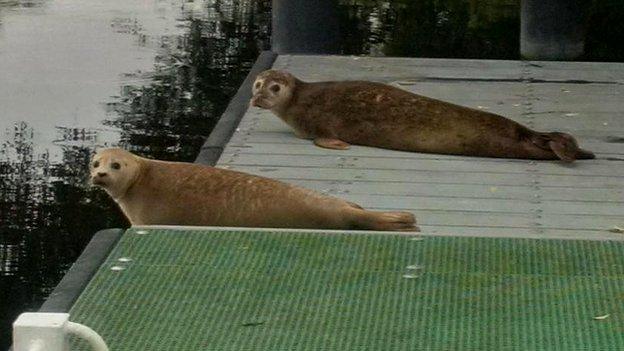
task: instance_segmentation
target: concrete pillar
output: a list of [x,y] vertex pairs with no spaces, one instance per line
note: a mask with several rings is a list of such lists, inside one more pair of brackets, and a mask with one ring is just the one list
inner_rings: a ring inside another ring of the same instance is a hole
[[281,54],[297,53],[306,54],[338,54],[340,41],[338,13],[338,0],[272,0],[272,51]]
[[521,57],[525,59],[538,60],[573,60],[584,54],[585,25],[588,0],[521,0],[521,24],[520,47]]

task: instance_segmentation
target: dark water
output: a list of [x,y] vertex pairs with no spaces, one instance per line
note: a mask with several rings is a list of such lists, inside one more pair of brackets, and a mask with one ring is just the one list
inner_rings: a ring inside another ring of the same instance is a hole
[[[204,139],[209,133],[261,50],[269,48],[270,24],[270,1],[249,0],[195,1],[149,0],[136,1],[118,0],[0,0],[0,350],[10,343],[10,324],[20,312],[37,309],[97,230],[110,227],[126,227],[127,223],[110,199],[102,192],[89,187],[86,180],[89,157],[96,147],[117,145],[149,157],[192,162]],[[340,14],[343,33],[342,53],[397,56],[456,57],[518,59],[519,2],[515,0],[379,1],[343,1]],[[588,53],[584,59],[624,61],[623,1],[594,3],[589,21]]]
[[0,339],[0,349],[6,348],[10,340],[10,324],[20,312],[37,309],[97,230],[109,227],[126,227],[126,221],[106,194],[87,185],[88,160],[96,146],[119,145],[144,155],[164,159],[192,161],[201,145],[261,50],[268,47],[270,10],[266,1],[189,1],[63,0],[64,1],[0,2]]

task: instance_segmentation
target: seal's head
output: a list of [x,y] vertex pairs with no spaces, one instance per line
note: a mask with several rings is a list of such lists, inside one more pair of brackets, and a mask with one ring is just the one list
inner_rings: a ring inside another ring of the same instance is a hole
[[271,110],[278,110],[288,105],[292,97],[298,81],[293,75],[285,71],[273,70],[268,70],[261,73],[257,76],[252,88],[252,92],[253,96],[249,105]]
[[138,177],[140,172],[140,162],[138,157],[122,149],[114,148],[104,149],[99,151],[93,156],[90,167],[91,180],[92,184],[102,188],[112,197],[116,199],[123,197]]

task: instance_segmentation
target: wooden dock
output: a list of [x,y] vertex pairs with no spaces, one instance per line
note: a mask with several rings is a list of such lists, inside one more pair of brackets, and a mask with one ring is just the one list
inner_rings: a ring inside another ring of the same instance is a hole
[[[417,93],[505,115],[537,130],[558,130],[575,134],[582,146],[597,153],[597,159],[568,164],[522,160],[490,159],[411,153],[355,146],[345,151],[324,150],[294,136],[287,126],[268,112],[247,107],[254,74],[272,65],[275,54],[263,53],[198,156],[197,161],[283,180],[354,201],[374,210],[410,210],[418,216],[425,237],[412,233],[238,228],[133,227],[124,233],[112,229],[96,234],[87,249],[50,296],[41,311],[71,313],[72,320],[86,324],[101,334],[113,350],[178,350],[215,349],[311,350],[315,349],[462,350],[622,349],[621,287],[624,280],[623,234],[610,230],[624,226],[624,100],[624,64],[291,56],[278,56],[274,68],[285,69],[306,80],[363,79],[386,82]],[[88,349],[73,338],[73,349]]]
[[356,202],[371,210],[408,210],[416,214],[424,234],[589,239],[623,239],[624,235],[609,231],[616,226],[624,227],[624,63],[547,62],[328,56],[279,55],[272,67],[289,71],[303,80],[311,81],[360,79],[388,83],[416,93],[504,115],[536,130],[569,132],[577,138],[581,146],[596,153],[598,159],[574,162],[571,166],[560,162],[496,159],[411,153],[357,146],[345,151],[327,150],[315,146],[309,141],[297,139],[285,124],[269,112],[254,108],[247,111],[220,158],[217,166],[283,180]]

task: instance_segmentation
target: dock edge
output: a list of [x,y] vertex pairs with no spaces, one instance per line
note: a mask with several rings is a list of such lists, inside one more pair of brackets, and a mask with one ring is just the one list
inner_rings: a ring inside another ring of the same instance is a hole
[[38,312],[68,312],[91,279],[106,259],[125,231],[124,229],[105,229],[97,232],[74,263],[42,305]]
[[[38,311],[39,312],[50,312],[67,313],[73,305],[97,271],[107,258],[116,244],[117,244],[125,230],[116,228],[114,229],[104,229],[96,232],[81,254],[47,298]],[[12,345],[8,350],[13,350]]]
[[213,166],[217,163],[227,143],[232,136],[249,106],[249,102],[252,96],[251,92],[252,86],[256,76],[261,72],[271,68],[278,55],[271,51],[262,51],[245,79],[232,99],[214,128],[207,138],[200,150],[195,162],[196,163]]

